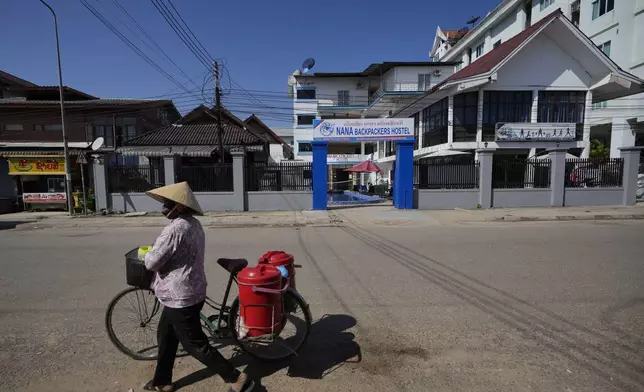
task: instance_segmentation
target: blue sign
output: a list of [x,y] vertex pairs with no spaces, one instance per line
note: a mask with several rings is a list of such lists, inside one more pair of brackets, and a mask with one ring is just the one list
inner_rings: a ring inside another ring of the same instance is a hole
[[314,126],[313,139],[320,141],[371,141],[414,140],[414,118],[388,118],[386,119],[356,119],[334,120],[316,120]]

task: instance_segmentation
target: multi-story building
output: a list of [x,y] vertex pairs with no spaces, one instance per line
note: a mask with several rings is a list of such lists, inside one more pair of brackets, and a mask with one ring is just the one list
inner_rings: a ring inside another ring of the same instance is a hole
[[[317,119],[372,118],[387,117],[414,100],[439,83],[445,80],[453,73],[455,62],[386,62],[372,64],[361,72],[339,73],[318,73],[295,75],[289,88],[294,100],[294,147],[296,159],[311,160],[312,151],[313,123]],[[349,174],[342,170],[367,159],[376,159],[394,154],[393,143],[354,143],[348,142],[331,144],[328,151],[329,177],[330,181],[345,188],[349,186]],[[361,176],[359,183],[366,185],[365,176]],[[354,179],[353,185],[358,185],[358,179]]]
[[[21,195],[32,194],[32,203],[45,203],[48,197],[61,206],[65,202],[63,145],[58,86],[40,86],[0,70],[0,207],[15,203]],[[70,154],[70,167],[73,188],[80,187],[82,182],[81,169],[91,187],[93,178],[87,165],[76,164],[79,153],[89,150],[90,143],[100,137],[105,141],[98,153],[103,154],[113,153],[122,143],[160,126],[169,124],[181,117],[171,100],[111,99],[101,99],[69,87],[64,87],[66,130]],[[110,154],[110,159],[124,159],[116,155]]]
[[[558,9],[615,63],[623,70],[640,78],[644,78],[644,0],[504,0],[471,30],[446,31],[438,29],[429,56],[436,61],[456,61],[455,72],[473,66],[483,57],[501,45],[537,23]],[[590,127],[588,139],[596,139],[610,146],[610,154],[614,157],[619,156],[619,147],[644,145],[644,94],[632,95],[613,100],[611,95],[594,92],[592,97],[588,97],[593,103],[586,114],[586,124]],[[543,63],[541,67],[531,68],[532,72],[547,74],[553,69],[553,64]],[[584,140],[582,155],[587,157],[590,151],[588,141]],[[532,86],[536,88],[553,88],[546,80],[543,86]]]

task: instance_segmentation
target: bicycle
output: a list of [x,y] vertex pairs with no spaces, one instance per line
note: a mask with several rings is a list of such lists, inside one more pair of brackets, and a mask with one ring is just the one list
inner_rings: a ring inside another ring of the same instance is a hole
[[[234,339],[235,343],[244,351],[256,359],[267,362],[282,361],[298,354],[308,340],[312,322],[309,306],[299,292],[290,287],[282,295],[282,327],[280,333],[255,338],[251,337],[240,339],[237,333],[237,321],[239,314],[239,297],[235,299],[230,306],[226,306],[233,282],[237,283],[237,274],[249,264],[246,259],[218,259],[217,263],[230,273],[222,304],[217,303],[206,296],[205,305],[219,313],[208,316],[201,311],[200,315],[202,326],[207,334],[214,340]],[[110,302],[106,311],[105,322],[108,335],[111,341],[120,351],[136,360],[156,360],[158,356],[156,330],[162,305],[155,296],[153,291],[146,288],[130,287],[117,294]],[[135,317],[130,314],[123,321],[117,318],[120,305],[133,313]],[[121,334],[116,332],[114,328],[130,323],[131,333]],[[295,335],[285,338],[285,332],[289,323],[295,327]],[[133,336],[136,342],[123,342],[129,336]],[[282,351],[272,354],[277,349],[282,349]]]

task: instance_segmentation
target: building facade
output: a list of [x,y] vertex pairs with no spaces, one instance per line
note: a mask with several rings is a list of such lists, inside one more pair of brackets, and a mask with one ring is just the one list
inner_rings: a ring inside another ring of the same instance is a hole
[[[4,72],[0,72],[0,198],[5,210],[15,207],[18,202],[46,207],[53,205],[62,208],[66,200],[64,181],[64,162],[58,86],[39,86]],[[105,141],[97,154],[108,154],[127,141],[165,124],[169,124],[179,118],[179,114],[173,103],[168,100],[102,99],[66,86],[64,91],[66,118],[66,129],[70,154],[70,167],[73,191],[82,186],[82,174],[86,179],[88,188],[92,189],[93,177],[87,165],[77,165],[78,154],[89,152],[89,145],[100,136]]]
[[[438,28],[429,56],[436,61],[457,61],[456,71],[469,67],[487,54],[558,9],[615,63],[623,70],[641,79],[644,78],[644,0],[504,0],[472,29],[457,30],[458,34]],[[631,95],[618,99],[611,100],[609,96],[596,95],[592,97],[593,104],[588,108],[587,122],[590,127],[589,140],[596,140],[610,147],[610,157],[619,157],[619,147],[644,145],[644,95]],[[581,153],[585,158],[590,154],[590,146],[586,146]]]

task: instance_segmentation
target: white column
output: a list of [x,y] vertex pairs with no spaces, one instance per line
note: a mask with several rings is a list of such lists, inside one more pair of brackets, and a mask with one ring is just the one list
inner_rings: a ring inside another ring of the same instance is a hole
[[[360,175],[360,186],[364,186],[365,184],[365,175],[366,174],[362,173]],[[365,151],[365,143],[363,142],[361,142],[361,155],[364,156],[360,159],[364,159]]]
[[418,145],[419,149],[423,149],[423,125],[425,120],[424,115],[422,109],[419,113],[419,126]]
[[448,100],[448,144],[452,144],[453,142],[453,95],[449,95]]
[[531,113],[531,123],[537,123],[538,121],[538,102],[539,90],[535,89],[536,90],[533,90],[532,102]]
[[612,123],[611,135],[610,150],[610,158],[617,158],[621,157],[620,148],[624,148],[633,147],[635,144],[635,134],[631,128],[630,123],[624,118],[614,117]]
[[484,94],[483,88],[479,88],[478,93],[477,119],[477,127],[476,140],[478,143],[482,143],[482,134],[483,116]]
[[[590,142],[591,126],[590,121],[592,110],[593,92],[589,90],[586,94],[584,114],[583,135],[583,140],[584,146],[581,157],[584,158],[589,158],[590,154]],[[612,157],[612,150],[611,155]],[[619,152],[616,153],[619,154]]]

